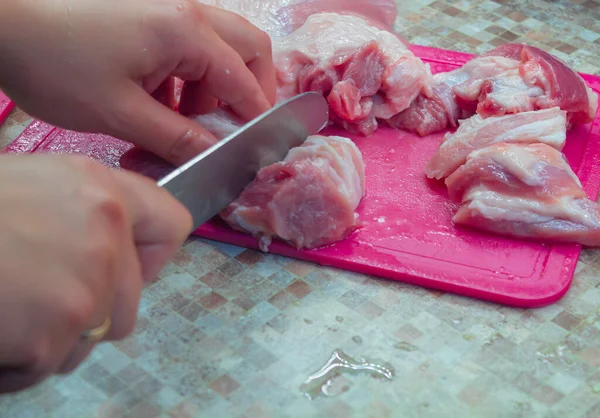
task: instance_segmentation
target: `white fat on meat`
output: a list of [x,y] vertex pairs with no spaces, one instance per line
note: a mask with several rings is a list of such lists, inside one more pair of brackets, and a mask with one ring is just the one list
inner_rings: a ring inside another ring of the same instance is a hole
[[567,117],[566,112],[557,107],[538,111],[532,111],[487,118],[477,115],[465,120],[461,121],[459,127],[456,132],[446,134],[443,142],[434,156],[428,163],[425,169],[428,178],[444,179],[465,162],[469,154],[476,150],[484,148],[494,143],[504,142],[527,143],[545,143],[559,150],[563,148],[566,138]]
[[321,12],[352,13],[359,14],[373,21],[388,27],[392,27],[397,15],[397,7],[394,0],[200,0],[201,3],[217,7],[241,15],[251,23],[275,38],[287,35],[303,24],[308,16]]
[[600,206],[588,198],[579,180],[560,151],[546,144],[495,143],[468,156],[467,162],[446,179],[446,184],[452,200],[463,203],[454,217],[455,223],[508,236],[562,242],[569,242],[595,246],[600,245]]

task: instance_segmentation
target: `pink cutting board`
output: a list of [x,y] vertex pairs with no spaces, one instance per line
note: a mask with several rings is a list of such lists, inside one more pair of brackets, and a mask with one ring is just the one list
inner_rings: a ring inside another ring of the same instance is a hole
[[[362,152],[366,165],[367,193],[358,210],[363,226],[348,238],[334,245],[311,251],[298,251],[282,243],[274,243],[269,250],[274,253],[338,268],[372,275],[504,304],[523,307],[537,307],[549,304],[561,298],[569,288],[580,251],[580,245],[552,245],[514,240],[453,226],[451,220],[457,206],[449,202],[444,184],[425,179],[423,167],[439,146],[443,134],[420,138],[407,133],[381,128],[371,138],[352,137]],[[40,122],[35,122],[13,144],[7,152],[41,152],[86,154],[112,167],[120,167],[119,157],[132,147],[127,144],[106,136],[75,133],[58,129]],[[569,133],[565,153],[591,199],[595,199],[600,185],[600,160],[600,119],[592,124],[576,128]],[[233,231],[216,219],[198,229],[194,235],[250,248],[257,248],[256,239]],[[431,64],[433,72],[452,70],[467,61],[471,55],[431,48],[414,46],[415,53]],[[582,75],[593,89],[600,91],[600,77]],[[328,133],[345,134],[339,130],[330,128]]]
[[8,116],[10,112],[14,106],[14,104],[5,94],[0,91],[0,123],[4,122],[4,121]]

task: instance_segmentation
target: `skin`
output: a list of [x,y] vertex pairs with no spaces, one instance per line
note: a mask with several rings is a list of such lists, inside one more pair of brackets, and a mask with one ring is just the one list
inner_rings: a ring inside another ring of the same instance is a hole
[[[215,138],[193,121],[161,104],[152,97],[170,85],[173,76],[185,79],[180,109],[185,115],[209,111],[221,100],[247,121],[272,107],[275,96],[275,77],[269,37],[239,16],[187,0],[2,0],[0,19],[0,88],[27,112],[54,125],[75,130],[113,135],[146,149],[177,165],[185,162],[215,142]],[[134,330],[142,285],[155,278],[191,232],[191,217],[187,210],[154,182],[133,173],[111,170],[84,157],[39,155],[5,156],[0,158],[0,223],[0,317],[0,392],[18,391],[36,384],[53,374],[70,372],[83,361],[95,345],[81,342],[81,332],[100,326],[109,315],[113,324],[105,340],[121,340]]]

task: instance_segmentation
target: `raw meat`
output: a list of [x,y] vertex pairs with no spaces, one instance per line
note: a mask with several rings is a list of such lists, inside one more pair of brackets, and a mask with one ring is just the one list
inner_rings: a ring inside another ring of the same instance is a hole
[[501,142],[538,143],[545,143],[559,150],[563,148],[566,138],[566,129],[567,123],[566,112],[557,107],[550,109],[526,112],[495,117],[484,118],[478,115],[462,121],[457,131],[453,133],[447,133],[441,146],[425,168],[426,175],[430,178],[441,179],[447,177],[464,163],[471,152],[484,148],[491,144]]
[[513,113],[530,110],[545,109],[557,106],[568,112],[568,119],[571,124],[583,124],[591,122],[594,118],[598,107],[598,96],[589,88],[581,77],[563,62],[549,53],[531,46],[520,44],[505,44],[483,55],[482,57],[502,57],[520,62],[518,68],[487,79],[472,80],[453,88],[459,102],[476,103],[478,113],[484,116]]
[[352,13],[361,15],[388,28],[392,27],[397,15],[397,8],[394,0],[199,0],[203,3],[237,13],[259,28],[267,33],[273,38],[288,35],[303,25],[309,16],[323,12]]
[[394,128],[398,128],[424,136],[443,130],[449,127],[456,128],[458,120],[473,116],[476,107],[463,102],[460,107],[454,92],[454,87],[473,80],[480,80],[499,75],[510,69],[518,68],[519,62],[511,59],[500,57],[478,57],[468,62],[459,69],[449,72],[438,73],[433,76],[433,84],[431,97],[420,95],[412,102],[410,107],[389,120],[389,125]]
[[248,233],[260,239],[260,249],[267,251],[273,237],[287,242],[299,249],[304,248],[309,249],[333,243],[346,237],[359,226],[358,217],[355,211],[365,193],[365,169],[361,154],[353,142],[346,138],[334,136],[327,137],[316,135],[308,138],[303,145],[291,150],[282,162],[276,163],[260,170],[252,183],[248,185],[237,200],[221,213],[221,217],[234,229]]
[[429,67],[416,57],[396,35],[357,15],[333,13],[321,13],[310,16],[301,27],[288,36],[273,41],[273,55],[278,74],[278,101],[308,91],[322,92],[327,98],[330,106],[332,121],[352,132],[367,135],[375,131],[378,125],[377,119],[386,120],[406,109],[419,94],[430,96],[432,79]]
[[422,137],[441,131],[449,127],[456,128],[458,119],[470,117],[473,112],[467,112],[460,108],[457,103],[451,85],[443,81],[443,76],[450,73],[434,74],[434,81],[431,98],[421,94],[411,103],[410,107],[387,121],[387,123],[391,128],[402,129],[417,134]]
[[600,206],[587,198],[577,177],[560,151],[546,144],[532,144],[498,143],[470,154],[466,163],[445,180],[452,199],[463,204],[454,217],[454,222],[487,231],[514,237],[578,243],[590,246],[600,246]]
[[591,122],[594,118],[598,107],[598,96],[589,88],[578,74],[557,58],[537,48],[521,44],[505,44],[468,62],[462,67],[453,71],[434,75],[433,93],[431,97],[419,96],[410,107],[389,121],[392,127],[406,130],[423,136],[449,128],[455,128],[457,120],[470,116],[476,112],[484,117],[497,116],[527,111],[559,107],[567,112],[569,124],[583,124]]

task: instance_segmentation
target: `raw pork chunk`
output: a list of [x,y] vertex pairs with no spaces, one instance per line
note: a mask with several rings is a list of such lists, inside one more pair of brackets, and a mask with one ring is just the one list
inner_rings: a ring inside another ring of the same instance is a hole
[[519,62],[519,67],[494,77],[466,82],[454,89],[459,103],[475,105],[478,113],[484,116],[505,114],[531,110],[545,109],[558,106],[567,112],[568,119],[571,124],[583,124],[591,122],[594,118],[598,107],[598,96],[588,87],[583,79],[563,62],[550,54],[537,48],[521,44],[505,44],[483,55],[483,57],[502,57]]
[[200,0],[202,3],[218,7],[241,15],[251,23],[267,33],[273,38],[284,36],[289,34],[304,24],[308,16],[321,12],[352,13],[358,14],[389,28],[393,26],[397,13],[397,8],[394,0]]
[[577,177],[560,151],[546,144],[532,144],[498,143],[472,153],[465,164],[446,179],[450,197],[454,200],[463,204],[454,217],[454,222],[483,230],[513,237],[577,243],[589,246],[600,246],[600,206],[587,198]]
[[533,143],[545,143],[559,150],[563,149],[566,139],[566,127],[567,123],[566,112],[557,107],[550,109],[526,112],[495,117],[483,118],[479,114],[462,121],[457,131],[453,133],[447,133],[442,144],[434,156],[425,167],[425,173],[429,178],[442,179],[447,177],[464,163],[471,152],[484,148],[494,143],[504,142]]
[[456,128],[458,120],[472,116],[475,112],[475,108],[471,106],[460,107],[454,92],[455,87],[471,80],[478,80],[496,76],[512,69],[518,68],[519,62],[514,60],[501,57],[483,57],[473,59],[460,68],[454,71],[438,73],[433,76],[433,84],[431,97],[420,95],[412,102],[410,107],[389,120],[389,125],[394,128],[399,128],[424,136],[443,130],[449,127]]
[[273,40],[273,52],[278,74],[278,100],[282,100],[307,91],[321,92],[327,97],[330,107],[332,121],[340,125],[350,132],[367,135],[373,133],[378,125],[377,120],[387,120],[409,107],[412,101],[421,93],[425,96],[431,95],[431,74],[428,66],[413,54],[398,36],[363,17],[354,14],[320,13],[309,17],[301,27],[288,36]]
[[472,115],[476,112],[483,117],[498,116],[520,112],[558,107],[566,111],[569,124],[583,124],[591,122],[594,118],[598,107],[598,95],[590,89],[579,75],[559,59],[537,48],[521,44],[505,44],[468,62],[462,67],[452,72],[434,74],[433,94],[429,97],[421,95],[413,102],[409,108],[393,118],[389,122],[392,127],[400,128],[424,136],[450,127],[455,128],[458,120]]
[[346,138],[334,136],[327,137],[316,135],[308,138],[303,145],[290,150],[283,161],[266,167],[259,171],[254,181],[244,189],[240,197],[221,213],[221,217],[234,229],[248,233],[260,239],[260,249],[266,252],[273,238],[278,238],[299,249],[311,249],[338,241],[346,237],[359,225],[358,216],[355,211],[365,193],[365,169],[361,154],[353,142]]

